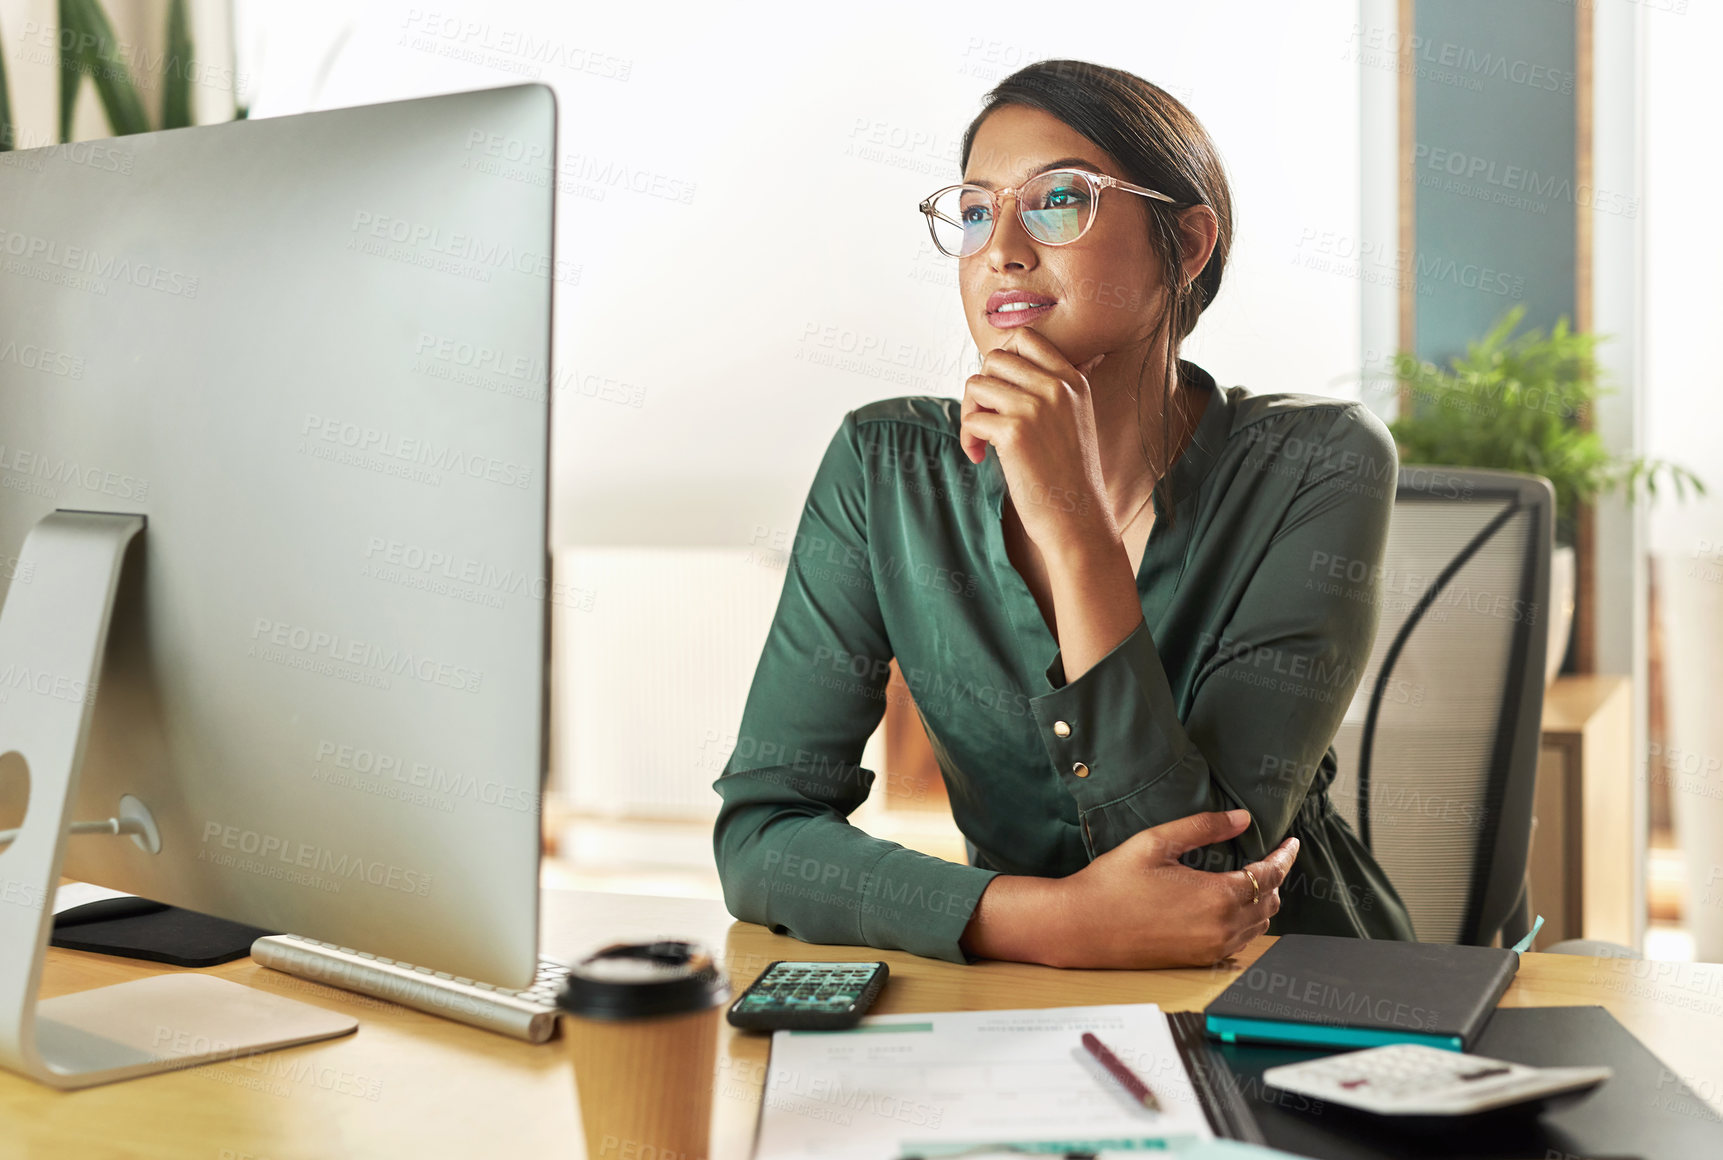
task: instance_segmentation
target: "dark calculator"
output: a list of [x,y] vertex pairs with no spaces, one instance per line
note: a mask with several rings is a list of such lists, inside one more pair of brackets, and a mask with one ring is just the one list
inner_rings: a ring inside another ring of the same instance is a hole
[[727,1020],[735,1027],[759,1030],[839,1030],[853,1027],[869,1009],[888,978],[888,966],[883,962],[772,961],[730,1007]]

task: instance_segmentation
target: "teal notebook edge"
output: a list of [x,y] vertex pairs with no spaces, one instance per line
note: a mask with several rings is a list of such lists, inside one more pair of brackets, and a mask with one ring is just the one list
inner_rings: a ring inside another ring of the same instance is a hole
[[1207,1016],[1205,1026],[1208,1033],[1228,1043],[1253,1041],[1303,1045],[1363,1048],[1404,1043],[1413,1043],[1459,1052],[1463,1050],[1463,1043],[1458,1036],[1434,1035],[1276,1021]]
[[1396,1044],[1414,1044],[1463,1053],[1484,1027],[1518,970],[1518,948],[1496,948],[1288,933],[1281,937],[1203,1010],[1204,1033],[1223,1042],[1276,1044],[1321,1049],[1357,1049]]

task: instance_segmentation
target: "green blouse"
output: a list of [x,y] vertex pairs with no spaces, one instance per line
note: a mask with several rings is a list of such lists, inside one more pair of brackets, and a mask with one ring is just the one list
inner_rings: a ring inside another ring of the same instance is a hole
[[[997,874],[1067,876],[1143,829],[1201,811],[1248,808],[1253,823],[1240,837],[1185,856],[1199,869],[1233,870],[1261,858],[1291,833],[1302,843],[1270,930],[1405,939],[1415,935],[1395,888],[1328,798],[1337,763],[1331,743],[1362,675],[1378,622],[1378,576],[1397,481],[1396,449],[1383,423],[1361,404],[1327,398],[1218,388],[1206,371],[1182,361],[1181,376],[1209,399],[1193,438],[1170,472],[1172,512],[1162,491],[1137,578],[1145,622],[1075,681],[1065,682],[1057,641],[1005,547],[1000,511],[1007,487],[994,449],[976,466],[961,452],[959,399],[921,395],[880,400],[847,413],[822,457],[789,551],[785,582],[744,709],[735,747],[714,787],[722,797],[713,848],[729,912],[812,943],[861,944],[969,963],[958,942],[986,885]],[[949,862],[864,833],[846,819],[867,796],[876,774],[857,763],[884,713],[889,662],[896,657],[943,774],[956,824],[976,850],[975,866]]]

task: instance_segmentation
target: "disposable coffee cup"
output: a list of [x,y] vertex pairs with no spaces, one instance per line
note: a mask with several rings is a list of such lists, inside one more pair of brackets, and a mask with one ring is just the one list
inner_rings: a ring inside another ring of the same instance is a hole
[[618,943],[603,948],[574,964],[558,998],[564,1044],[573,1066],[589,1160],[708,1160],[718,1032],[730,994],[726,979],[709,952],[689,941],[670,940],[648,943]]

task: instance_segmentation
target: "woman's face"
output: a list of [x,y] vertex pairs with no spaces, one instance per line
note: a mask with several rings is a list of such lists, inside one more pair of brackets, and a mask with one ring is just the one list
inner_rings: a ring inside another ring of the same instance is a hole
[[[1100,196],[1099,211],[1087,232],[1075,242],[1053,247],[1036,241],[1024,231],[1014,198],[1001,205],[991,237],[984,248],[960,260],[959,282],[966,319],[980,353],[999,347],[1011,330],[1002,324],[1016,315],[989,310],[990,298],[1002,291],[1020,290],[1055,301],[1051,308],[1035,312],[1027,324],[1054,343],[1074,366],[1099,353],[1123,350],[1151,336],[1161,309],[1162,262],[1151,244],[1146,199],[1131,192],[1108,188]],[[1036,173],[1050,168],[1074,168],[1124,178],[1117,160],[1051,114],[1023,106],[1005,105],[988,115],[976,132],[963,181],[993,188],[1017,187]]]

